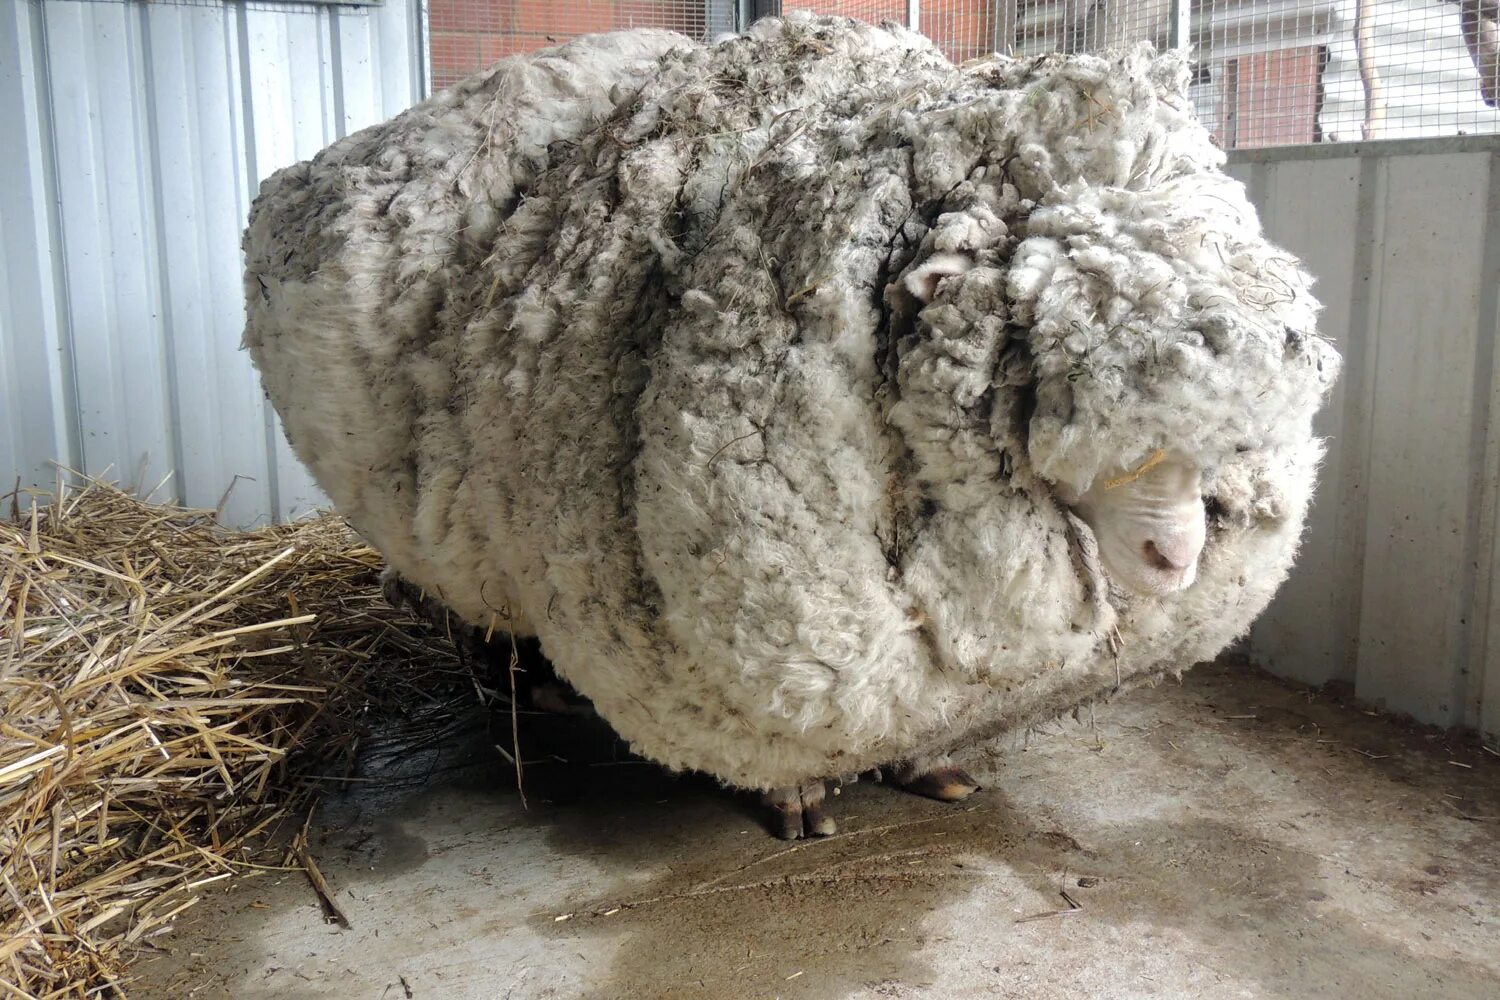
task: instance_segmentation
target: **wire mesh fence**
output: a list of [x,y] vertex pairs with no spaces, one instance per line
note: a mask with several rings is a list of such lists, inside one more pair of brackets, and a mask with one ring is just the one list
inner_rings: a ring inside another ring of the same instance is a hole
[[720,3],[713,0],[428,0],[430,47],[433,87],[442,89],[505,56],[527,52],[583,34],[627,28],[658,28],[676,31],[702,41],[722,31],[733,30],[738,6],[735,0]]
[[428,0],[433,83],[441,89],[507,55],[527,51],[585,33],[631,27],[667,28],[706,42],[761,15],[802,10],[899,23],[924,32],[956,63],[997,52],[1019,55],[1098,51],[1147,40],[1161,48],[1188,45],[1194,59],[1193,99],[1199,115],[1222,146],[1234,148],[1370,139],[1413,138],[1500,132],[1500,0],[779,0]]
[[1500,131],[1500,112],[1495,109],[1495,75],[1500,69],[1500,45],[1495,36],[1500,0],[1234,0],[1208,0],[1194,5],[1190,38],[1197,61],[1195,93],[1199,114],[1226,147],[1250,147],[1283,144],[1445,136]]

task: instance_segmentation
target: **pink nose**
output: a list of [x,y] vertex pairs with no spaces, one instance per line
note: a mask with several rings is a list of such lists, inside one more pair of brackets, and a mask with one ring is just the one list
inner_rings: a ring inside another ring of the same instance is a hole
[[1195,546],[1181,542],[1163,542],[1147,541],[1143,547],[1143,554],[1149,565],[1159,570],[1173,572],[1181,572],[1189,568],[1197,558]]

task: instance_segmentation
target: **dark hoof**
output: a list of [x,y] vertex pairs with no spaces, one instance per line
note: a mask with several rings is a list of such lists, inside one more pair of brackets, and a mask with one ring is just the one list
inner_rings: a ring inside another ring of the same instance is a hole
[[836,825],[833,819],[825,813],[825,788],[822,781],[799,786],[790,786],[765,793],[761,798],[769,808],[771,831],[782,839],[792,840],[804,837],[829,836],[836,832]]
[[900,787],[909,792],[944,802],[961,802],[982,787],[957,765],[948,764],[936,767],[899,782]]
[[596,714],[591,702],[578,695],[568,686],[559,681],[551,682],[544,681],[531,688],[529,694],[529,702],[531,707],[539,711],[554,714],[587,717],[592,717]]

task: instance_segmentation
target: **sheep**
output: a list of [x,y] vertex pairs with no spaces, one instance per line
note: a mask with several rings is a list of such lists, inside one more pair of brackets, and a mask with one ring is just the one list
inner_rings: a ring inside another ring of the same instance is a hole
[[978,787],[950,754],[1209,660],[1250,627],[1294,560],[1323,448],[1312,421],[1338,374],[1339,354],[1317,333],[1310,275],[1262,234],[1254,211],[1189,108],[1185,59],[1141,45],[1106,54],[990,59],[956,68],[926,39],[904,29],[794,13],[708,47],[663,31],[608,32],[508,60],[265,181],[246,227],[246,344],[292,447],[352,526],[384,554],[394,578],[470,626],[536,640],[558,674],[642,757],[765,796],[781,837],[831,834],[825,783],[879,770],[912,791],[951,802]]

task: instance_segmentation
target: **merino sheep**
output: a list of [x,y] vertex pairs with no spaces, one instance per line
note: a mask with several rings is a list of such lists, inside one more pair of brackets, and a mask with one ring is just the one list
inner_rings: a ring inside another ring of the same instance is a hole
[[987,60],[957,69],[919,34],[842,19],[793,15],[708,47],[659,30],[602,34],[510,59],[265,181],[246,232],[247,344],[298,457],[400,580],[473,625],[536,638],[558,672],[643,757],[767,794],[786,836],[829,833],[823,782],[885,767],[910,789],[951,800],[975,785],[945,758],[951,750],[1047,719],[1216,655],[1260,614],[1292,564],[1323,448],[1311,422],[1338,370],[1338,354],[1316,333],[1316,306],[1298,261],[1263,238],[1254,210],[1188,106],[1186,61],[1141,46],[1111,54]]

